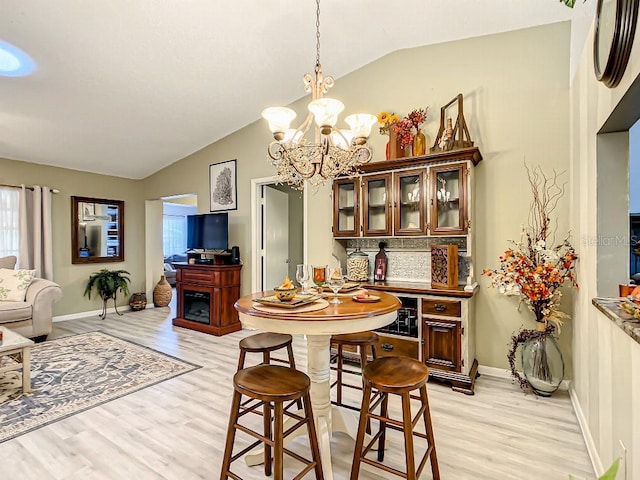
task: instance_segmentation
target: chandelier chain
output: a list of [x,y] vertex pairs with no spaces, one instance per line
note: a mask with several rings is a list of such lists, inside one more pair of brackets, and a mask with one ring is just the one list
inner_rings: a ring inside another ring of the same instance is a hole
[[316,0],[316,7],[317,5],[316,12],[316,67],[320,66],[320,0]]

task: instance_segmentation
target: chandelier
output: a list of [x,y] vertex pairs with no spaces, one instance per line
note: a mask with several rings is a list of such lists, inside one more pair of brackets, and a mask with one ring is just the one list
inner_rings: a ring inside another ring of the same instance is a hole
[[[320,61],[320,0],[316,0],[316,63],[313,75],[306,73],[303,78],[305,91],[312,93],[312,100],[308,105],[309,114],[297,129],[290,128],[290,124],[296,116],[296,112],[287,107],[270,107],[263,110],[262,115],[267,121],[275,140],[268,145],[268,153],[272,163],[276,168],[280,182],[288,184],[298,189],[303,189],[305,180],[316,186],[341,175],[350,175],[358,172],[358,167],[370,161],[373,153],[367,142],[372,126],[378,119],[373,115],[360,113],[347,116],[345,121],[351,129],[340,129],[336,127],[338,117],[344,108],[344,104],[338,100],[324,96],[335,82],[332,76],[323,77]],[[315,127],[312,141],[306,138],[315,119]]]

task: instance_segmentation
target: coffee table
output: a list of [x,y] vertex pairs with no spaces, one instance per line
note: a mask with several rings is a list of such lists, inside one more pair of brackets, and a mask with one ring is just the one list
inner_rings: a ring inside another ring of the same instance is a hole
[[12,358],[13,362],[10,362],[5,365],[0,366],[0,374],[10,371],[22,370],[22,385],[23,393],[28,393],[31,389],[31,348],[35,343],[31,340],[26,338],[11,330],[4,327],[0,327],[4,337],[0,343],[0,357],[8,356]]

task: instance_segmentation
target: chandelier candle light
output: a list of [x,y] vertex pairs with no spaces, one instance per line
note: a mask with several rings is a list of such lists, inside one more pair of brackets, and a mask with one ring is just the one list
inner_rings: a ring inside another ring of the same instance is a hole
[[[312,100],[308,106],[309,113],[297,130],[289,127],[296,114],[294,110],[284,107],[271,107],[264,110],[261,115],[267,120],[275,140],[269,144],[268,153],[272,163],[276,168],[280,181],[299,189],[303,189],[305,180],[316,186],[341,175],[349,175],[357,172],[359,166],[369,162],[372,157],[372,151],[367,142],[372,126],[377,120],[376,116],[364,113],[349,115],[345,119],[351,130],[340,129],[336,127],[339,114],[344,110],[344,104],[338,100],[324,96],[335,82],[331,76],[323,77],[320,61],[320,36],[319,25],[320,7],[319,0],[316,0],[316,63],[313,76],[308,73],[303,76],[305,91],[312,93]],[[313,142],[305,138],[311,127],[314,119],[316,126]]]

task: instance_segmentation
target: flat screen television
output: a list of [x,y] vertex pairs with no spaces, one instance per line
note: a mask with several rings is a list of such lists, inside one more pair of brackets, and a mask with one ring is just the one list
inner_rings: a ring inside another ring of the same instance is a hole
[[228,213],[219,213],[217,214],[209,214],[193,215],[187,216],[187,249],[193,249],[220,250],[228,250]]

